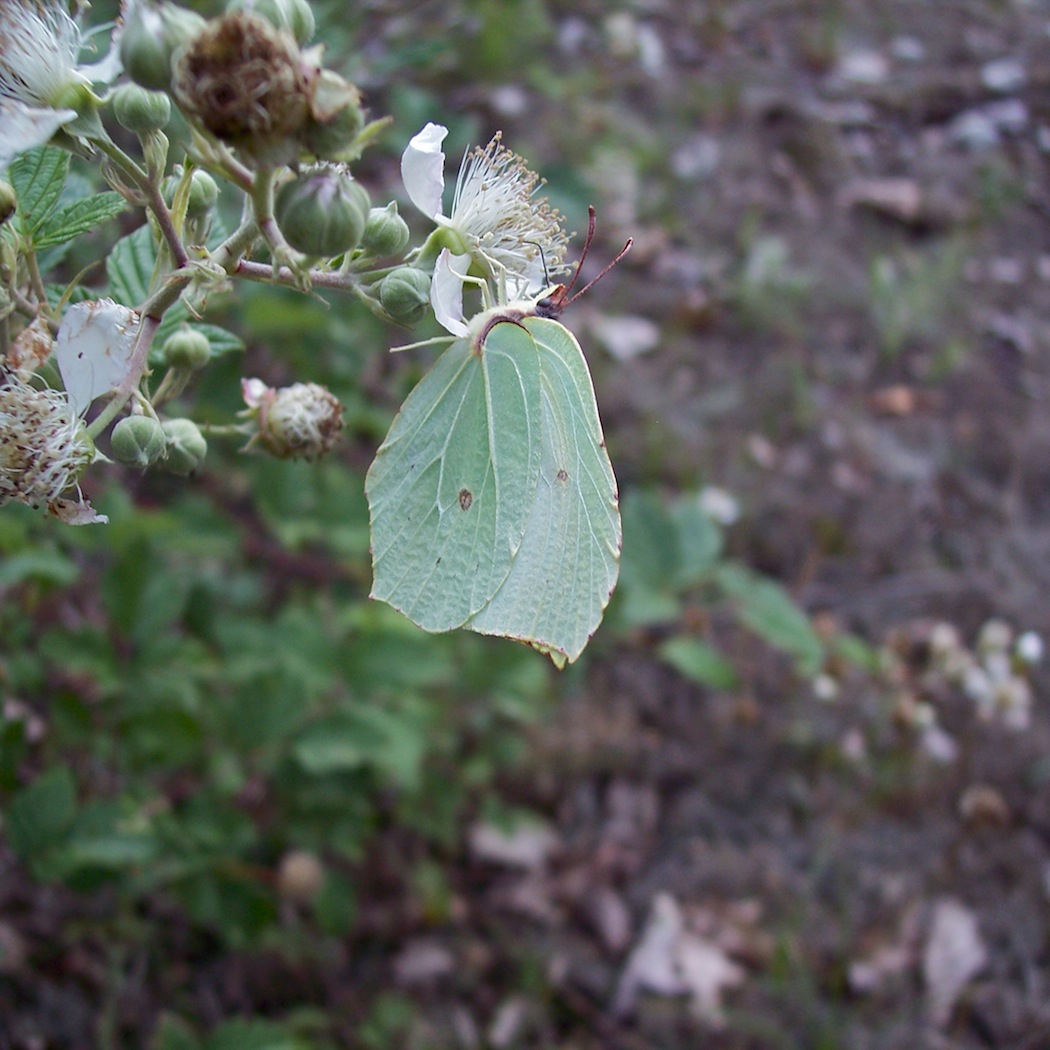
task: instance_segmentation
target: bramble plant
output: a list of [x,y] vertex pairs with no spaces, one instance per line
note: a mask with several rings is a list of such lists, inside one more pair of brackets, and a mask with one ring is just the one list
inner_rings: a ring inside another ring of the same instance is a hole
[[[309,46],[315,20],[306,0],[236,0],[210,21],[166,1],[128,0],[100,61],[82,65],[83,29],[59,0],[5,0],[0,6],[0,200],[0,503],[25,503],[69,524],[106,523],[79,489],[85,473],[99,461],[190,476],[203,468],[210,440],[230,438],[278,459],[314,460],[332,451],[343,430],[343,405],[310,377],[276,390],[253,376],[241,380],[245,408],[236,419],[206,425],[188,416],[183,396],[200,372],[241,343],[234,334],[204,321],[213,298],[242,282],[348,291],[377,316],[408,326],[432,315],[449,333],[450,346],[406,401],[367,475],[375,596],[432,632],[464,628],[530,643],[561,665],[578,657],[600,622],[618,575],[621,533],[616,491],[585,359],[576,340],[556,319],[568,294],[550,278],[568,271],[562,216],[537,195],[540,179],[496,137],[464,159],[449,212],[444,211],[444,126],[429,122],[405,148],[400,167],[407,197],[435,226],[417,246],[394,201],[376,207],[351,167],[390,122],[368,117],[356,86],[323,64],[322,46]],[[50,282],[77,240],[111,217],[137,214],[145,220],[112,248],[106,260],[106,286]],[[111,190],[86,195],[70,180],[71,155],[94,165]],[[238,196],[240,222],[226,229],[218,204]]]

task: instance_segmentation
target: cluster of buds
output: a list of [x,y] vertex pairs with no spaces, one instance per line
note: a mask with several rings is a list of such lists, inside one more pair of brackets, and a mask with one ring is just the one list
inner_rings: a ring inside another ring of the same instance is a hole
[[[102,61],[82,66],[80,56],[87,39],[64,0],[0,0],[0,169],[32,147],[52,143],[100,161],[103,176],[129,204],[146,209],[160,260],[174,262],[165,282],[156,271],[149,300],[129,305],[102,299],[53,305],[31,284],[22,285],[18,314],[0,355],[0,500],[44,508],[68,521],[101,520],[80,496],[78,484],[87,465],[100,457],[140,471],[153,467],[188,475],[200,469],[209,447],[200,427],[187,418],[165,418],[164,409],[219,352],[205,326],[184,324],[158,347],[150,346],[165,311],[182,298],[197,319],[208,295],[237,275],[278,280],[305,290],[322,274],[327,285],[351,289],[378,317],[410,327],[430,315],[454,337],[466,333],[465,289],[486,309],[540,294],[552,276],[565,271],[567,241],[559,213],[535,195],[542,180],[496,136],[465,156],[448,210],[444,204],[446,128],[430,122],[410,140],[400,162],[406,198],[434,225],[423,243],[410,250],[410,231],[395,202],[376,207],[349,167],[385,122],[368,122],[357,86],[322,65],[322,47],[310,44],[316,25],[308,0],[229,0],[223,13],[208,19],[170,0],[126,0]],[[242,383],[247,409],[237,423],[209,428],[208,434],[249,435],[248,447],[282,459],[314,459],[331,451],[343,431],[343,406],[321,385],[301,381],[275,390],[252,378]],[[216,250],[211,237],[223,182],[245,195],[242,226]],[[185,158],[171,158],[166,132],[177,110],[192,130]],[[10,182],[0,181],[0,226],[16,215],[18,200]],[[135,135],[144,163],[131,159],[102,118]],[[4,274],[27,272],[13,254]],[[258,247],[269,253],[269,265],[251,259]],[[47,389],[55,380],[54,364],[65,390]],[[149,380],[159,365],[166,369],[158,384]]]

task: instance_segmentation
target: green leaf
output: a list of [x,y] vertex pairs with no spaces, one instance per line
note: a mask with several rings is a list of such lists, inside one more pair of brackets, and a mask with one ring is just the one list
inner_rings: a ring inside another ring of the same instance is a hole
[[307,1050],[309,1044],[291,1034],[282,1026],[262,1019],[246,1018],[239,1018],[225,1022],[215,1029],[205,1043],[205,1050]]
[[140,306],[150,295],[157,255],[149,224],[142,226],[116,243],[107,258],[106,265],[110,294],[117,302],[132,308]]
[[155,1028],[149,1044],[149,1050],[200,1050],[201,1046],[200,1041],[196,1038],[190,1025],[184,1020],[176,1015],[165,1012],[161,1016]]
[[389,602],[426,630],[443,631],[459,627],[527,642],[561,660],[576,660],[599,623],[618,575],[620,528],[615,481],[605,448],[590,376],[578,343],[562,325],[542,317],[493,324],[479,349],[468,340],[454,342],[405,401],[365,480],[371,513],[374,580],[372,597]]
[[61,587],[68,586],[80,577],[80,567],[72,560],[64,554],[42,548],[23,551],[14,555],[7,556],[0,565],[0,586],[13,586],[30,579],[34,579]]
[[8,840],[14,852],[24,860],[35,858],[63,841],[71,827],[76,816],[76,787],[72,771],[66,765],[58,765],[47,770],[32,783],[14,796],[6,814],[6,829]]
[[310,725],[300,734],[293,747],[294,756],[307,772],[317,775],[356,769],[369,764],[375,752],[386,744],[384,732],[374,724],[346,713],[341,713],[321,720]]
[[115,192],[104,192],[88,198],[76,201],[60,209],[42,225],[34,239],[35,247],[39,249],[61,244],[95,228],[107,219],[121,213],[127,206],[125,199]]
[[32,236],[45,223],[56,206],[66,180],[70,161],[70,155],[62,150],[50,147],[38,147],[25,152],[12,161],[8,169],[8,177],[18,197],[18,216],[20,228],[25,235]]
[[757,576],[738,566],[722,565],[717,572],[717,581],[733,603],[737,618],[747,627],[769,644],[792,657],[800,674],[810,678],[819,673],[824,661],[824,646],[807,616],[780,585],[769,579]]
[[679,635],[666,640],[659,648],[659,654],[662,659],[686,678],[703,685],[722,690],[734,689],[738,683],[737,672],[730,662],[709,644],[698,639]]

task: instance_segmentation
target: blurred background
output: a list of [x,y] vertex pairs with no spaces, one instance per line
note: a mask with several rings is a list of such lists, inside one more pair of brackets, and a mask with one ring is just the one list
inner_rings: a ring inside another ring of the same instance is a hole
[[[387,354],[406,338],[351,299],[241,287],[208,314],[244,339],[186,394],[195,418],[226,421],[240,406],[239,376],[326,383],[347,407],[348,440],[321,464],[281,464],[213,440],[204,472],[191,481],[109,467],[88,477],[88,494],[112,524],[75,530],[8,506],[0,516],[0,793],[0,1048],[210,1050],[514,1048],[767,1050],[1036,1049],[1050,1045],[1050,729],[1040,652],[1050,624],[1050,427],[1049,4],[1036,0],[729,0],[361,2],[315,4],[327,63],[359,83],[374,116],[390,113],[393,125],[354,170],[379,205],[393,198],[422,233],[398,183],[400,150],[429,119],[449,125],[448,164],[496,132],[547,179],[544,191],[581,235],[592,203],[599,219],[585,279],[634,236],[634,251],[563,318],[586,350],[620,490],[625,530],[621,582],[603,625],[578,664],[560,674],[532,650],[475,635],[429,636],[367,597],[370,575],[363,475],[397,408],[436,353]],[[70,276],[129,230],[103,227]]]

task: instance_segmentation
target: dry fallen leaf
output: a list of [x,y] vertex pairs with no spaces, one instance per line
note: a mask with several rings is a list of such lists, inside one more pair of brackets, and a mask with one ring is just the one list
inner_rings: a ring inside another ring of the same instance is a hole
[[926,987],[928,1017],[933,1023],[942,1026],[948,1022],[959,996],[967,984],[986,964],[987,952],[980,935],[975,914],[957,900],[943,897],[934,904],[928,937],[923,958],[923,971]]
[[662,995],[689,995],[691,1008],[695,1015],[714,1025],[722,1024],[721,999],[724,990],[742,983],[745,977],[744,969],[731,960],[719,944],[686,930],[681,910],[672,896],[663,892],[654,898],[649,918],[639,942],[629,956],[619,983],[613,1005],[613,1011],[621,1016],[633,1012],[639,991]]

